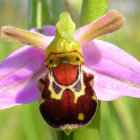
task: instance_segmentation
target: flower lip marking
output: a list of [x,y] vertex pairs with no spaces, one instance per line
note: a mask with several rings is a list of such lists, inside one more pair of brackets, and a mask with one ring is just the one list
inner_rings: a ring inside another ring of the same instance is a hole
[[52,86],[54,90],[58,95],[59,93],[61,90],[61,89],[54,81],[52,85]]
[[[77,75],[75,72],[73,76],[70,75],[66,76],[65,73],[63,74],[61,75],[60,73],[59,76],[56,72],[56,75],[58,75],[59,83],[57,80],[55,77],[55,76],[52,71],[53,68],[50,68],[49,71],[48,76],[50,80],[49,89],[51,92],[51,98],[58,99],[56,100],[61,100],[64,91],[69,89],[70,90],[74,93],[74,103],[77,103],[78,98],[83,95],[85,94],[85,86],[83,80],[83,72],[81,70],[82,67],[80,66],[68,64],[62,64],[58,65],[61,66],[65,68],[63,65],[69,65],[71,66],[69,67],[75,67],[77,70]],[[53,83],[54,83],[61,88],[61,92],[60,90],[59,94],[56,93],[53,87],[52,88]],[[64,73],[66,71],[67,74],[69,74],[66,70],[68,69],[65,70],[64,69]],[[79,89],[79,81],[81,86]],[[70,71],[73,73],[73,72],[71,69]],[[69,78],[67,77],[72,76]],[[67,85],[64,84],[68,83],[67,84]],[[59,71],[62,72],[63,72],[63,71]],[[76,85],[78,84],[78,86]],[[77,90],[76,88],[77,86]],[[56,68],[57,70],[57,67]],[[61,82],[63,83],[60,83]],[[69,66],[68,67],[67,67],[68,68]]]
[[76,128],[80,127],[85,126],[90,122],[94,115],[97,107],[97,100],[96,98],[92,99],[95,94],[92,87],[89,82],[88,79],[90,79],[86,73],[84,73],[84,85],[81,86],[85,86],[84,95],[80,95],[75,104],[74,99],[77,94],[70,89],[68,89],[64,90],[61,98],[60,99],[60,100],[51,97],[52,92],[53,91],[49,89],[49,87],[51,84],[49,79],[51,79],[46,76],[45,85],[42,92],[41,97],[42,98],[46,101],[41,104],[40,105],[40,111],[43,117],[47,122],[49,124],[53,127],[57,129],[63,130],[68,129],[70,130]]
[[66,64],[60,64],[60,65],[54,68],[52,68],[53,73],[54,77],[58,83],[62,85],[66,85],[66,86],[71,84],[77,80],[79,73],[78,74],[79,68],[80,67],[76,65]]
[[74,87],[73,87],[76,92],[80,92],[81,90],[81,84],[80,79]]
[[78,116],[78,120],[83,121],[85,117],[83,113],[79,113]]

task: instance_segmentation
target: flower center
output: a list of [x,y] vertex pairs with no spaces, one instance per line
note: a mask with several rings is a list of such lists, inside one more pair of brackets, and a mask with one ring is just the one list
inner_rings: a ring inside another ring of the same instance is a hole
[[52,68],[54,74],[54,78],[55,77],[57,82],[62,85],[69,85],[73,83],[77,78],[78,72],[78,66],[77,65],[65,64],[60,64],[58,67]]

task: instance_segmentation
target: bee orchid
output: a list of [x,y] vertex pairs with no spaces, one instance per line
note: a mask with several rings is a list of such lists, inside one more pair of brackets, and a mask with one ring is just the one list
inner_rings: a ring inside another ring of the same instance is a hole
[[113,11],[98,19],[94,22],[75,31],[75,25],[69,14],[65,12],[60,14],[59,20],[55,27],[50,25],[43,27],[39,30],[35,28],[30,31],[23,30],[9,26],[2,27],[1,32],[1,37],[7,40],[27,45],[8,56],[0,65],[0,109],[3,109],[18,105],[31,103],[39,100],[40,104],[39,109],[44,119],[49,125],[58,130],[63,130],[67,133],[73,129],[88,125],[94,117],[97,108],[98,100],[109,101],[124,96],[130,96],[138,98],[140,97],[140,62],[132,56],[114,45],[107,42],[95,39],[96,38],[118,30],[125,24],[125,18],[118,11]]

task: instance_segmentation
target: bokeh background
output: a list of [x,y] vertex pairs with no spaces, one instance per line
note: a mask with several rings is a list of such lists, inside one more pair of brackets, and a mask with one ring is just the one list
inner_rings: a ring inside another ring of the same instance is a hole
[[[101,102],[101,140],[140,140],[140,99],[129,97],[123,97],[116,100],[109,102]],[[33,103],[33,104],[18,106],[0,111],[0,140],[55,140],[56,136],[53,129],[50,128],[41,117],[38,107],[38,103]],[[115,33],[106,36],[106,40],[118,46],[131,54],[139,60],[140,60],[140,0],[110,0],[110,10],[114,9],[119,11],[125,15],[127,21],[125,26],[119,31]],[[28,2],[27,0],[0,0],[0,27],[6,25],[10,25],[25,29],[27,29],[27,16],[28,10],[27,6]],[[79,18],[82,0],[62,0],[63,4],[63,9],[70,12],[74,20],[77,24],[77,29],[79,25]],[[22,46],[20,45],[0,39],[0,62],[15,50]]]

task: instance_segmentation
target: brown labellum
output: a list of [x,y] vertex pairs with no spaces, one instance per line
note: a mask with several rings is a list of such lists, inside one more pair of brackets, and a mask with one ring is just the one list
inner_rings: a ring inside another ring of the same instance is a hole
[[44,119],[48,124],[54,128],[61,130],[70,130],[84,126],[86,126],[92,119],[96,111],[97,105],[97,101],[95,93],[92,87],[93,85],[91,84],[94,78],[94,76],[83,71],[80,65],[65,64],[61,64],[54,68],[50,68],[44,80],[41,97],[40,106],[40,111]]

